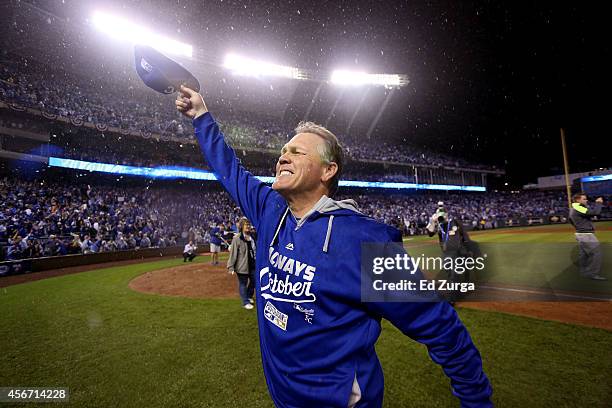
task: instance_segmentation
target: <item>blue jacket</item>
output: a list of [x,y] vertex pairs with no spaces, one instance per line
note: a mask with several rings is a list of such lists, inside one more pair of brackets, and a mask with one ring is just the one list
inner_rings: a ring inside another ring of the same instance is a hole
[[258,231],[256,262],[257,311],[263,368],[270,394],[278,408],[316,408],[381,407],[383,396],[383,374],[374,346],[381,332],[381,318],[387,319],[408,336],[426,345],[433,360],[440,365],[451,380],[452,391],[461,401],[461,407],[490,407],[491,386],[482,369],[481,358],[468,333],[452,307],[445,302],[379,303],[361,303],[360,256],[362,242],[401,242],[400,232],[359,213],[351,200],[336,201],[324,196],[298,223],[292,215],[284,198],[245,170],[231,148],[226,144],[217,124],[209,112],[193,121],[197,138],[204,156],[220,181]]
[[221,231],[219,227],[215,227],[211,229],[210,234],[210,243],[219,246],[222,244],[222,240],[220,238]]

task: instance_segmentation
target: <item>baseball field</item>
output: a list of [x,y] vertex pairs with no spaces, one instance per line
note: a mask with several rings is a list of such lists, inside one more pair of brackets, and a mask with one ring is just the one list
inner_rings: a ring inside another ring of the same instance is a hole
[[[242,309],[238,299],[235,278],[227,274],[222,267],[210,267],[208,256],[200,256],[191,264],[184,264],[181,259],[166,259],[109,267],[6,286],[0,289],[0,386],[29,387],[70,387],[70,407],[272,407],[261,368],[255,312]],[[481,352],[485,369],[494,387],[494,402],[500,407],[607,407],[612,396],[612,302],[596,302],[568,297],[565,302],[526,305],[519,302],[459,304],[457,310]],[[567,226],[473,232],[473,239],[484,244],[500,244],[489,248],[509,248],[505,260],[502,249],[496,258],[500,265],[489,281],[511,291],[553,289],[571,295],[611,298],[612,282],[583,282],[576,288],[572,259],[573,235]],[[385,407],[457,407],[459,402],[450,394],[448,381],[440,368],[430,361],[425,347],[407,338],[385,321],[377,348],[386,377]],[[410,252],[439,250],[431,237],[406,240]],[[598,224],[598,236],[601,242],[612,243],[612,224]],[[612,252],[605,250],[603,274],[611,278]],[[562,310],[552,319],[548,319],[547,309]],[[599,317],[596,321],[579,319],[581,314]],[[573,312],[575,319],[564,319],[564,314]]]

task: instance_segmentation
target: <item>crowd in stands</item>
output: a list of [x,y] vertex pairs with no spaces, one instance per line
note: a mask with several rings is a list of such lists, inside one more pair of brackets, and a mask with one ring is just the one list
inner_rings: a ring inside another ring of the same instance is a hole
[[[94,162],[145,167],[174,166],[189,167],[207,170],[207,165],[197,145],[166,142],[159,142],[152,140],[138,140],[131,136],[114,135],[108,132],[101,133],[92,129],[75,128],[68,125],[58,126],[47,132],[51,134],[49,145],[33,141],[29,144],[23,139],[9,139],[3,148],[24,153],[59,157]],[[413,168],[409,167],[374,171],[363,170],[363,163],[353,163],[346,164],[341,178],[348,180],[382,181],[397,182],[416,182]],[[23,121],[12,119],[6,115],[0,115],[0,128],[6,127],[32,131],[38,121],[32,120]],[[274,164],[267,166],[259,166],[247,163],[248,170],[257,175],[274,176]],[[248,161],[249,155],[261,155],[256,152],[242,150],[237,146],[238,151]],[[270,158],[277,157],[273,154]]]
[[[106,152],[100,153],[99,149],[91,147],[72,150],[64,150],[58,155],[65,158],[103,163],[150,167],[157,167],[164,166],[169,167],[176,166],[178,162],[183,167],[206,170],[208,169],[207,163],[203,159],[199,151],[194,155],[189,155],[186,148],[185,153],[181,160],[172,160],[167,153],[160,151],[152,151],[151,155],[147,150],[146,155],[142,153],[132,152],[121,154],[110,152]],[[410,171],[400,172],[387,172],[383,174],[345,169],[342,174],[342,180],[376,181],[414,183],[415,179],[414,175]],[[247,168],[252,174],[260,176],[275,176],[274,165],[268,166],[258,166],[250,164]]]
[[[158,141],[152,139],[144,140],[140,137],[115,134],[108,132],[102,132],[92,129],[72,126],[68,124],[56,124],[45,130],[35,128],[41,121],[0,112],[0,128],[16,129],[48,134],[50,139],[48,144],[38,141],[21,138],[10,138],[3,140],[0,131],[0,148],[29,154],[60,157],[94,162],[145,167],[175,166],[207,169],[207,165],[203,158],[199,148],[196,144]],[[414,168],[398,166],[384,168],[379,164],[367,164],[352,161],[345,163],[341,179],[354,180],[400,182],[411,183],[415,182],[432,183],[428,176],[431,170],[435,176],[441,169],[425,170],[421,179],[417,181]],[[274,160],[280,152],[273,152],[269,157],[270,166],[254,165],[250,157],[261,159],[261,153],[242,149],[235,145],[237,151],[245,161],[248,168],[255,175],[274,176]],[[463,181],[460,175],[454,180],[447,180],[448,184],[480,185],[482,179],[479,173],[467,172]],[[440,175],[441,180],[449,175]],[[260,164],[263,160],[255,160]]]
[[[140,248],[176,246],[192,240],[198,245],[209,241],[211,228],[219,223],[228,223],[228,229],[241,214],[227,195],[216,187],[210,189],[122,187],[103,185],[77,187],[68,183],[0,178],[0,260],[71,254],[83,254]],[[0,100],[71,119],[135,132],[170,136],[187,141],[194,140],[191,125],[177,113],[170,98],[150,92],[140,83],[130,85],[94,79],[81,79],[76,75],[42,66],[35,62],[0,54]],[[567,214],[566,202],[561,194],[531,192],[518,194],[501,193],[385,195],[369,194],[347,197],[356,199],[362,212],[378,220],[400,228],[405,234],[420,235],[441,199],[452,216],[473,228],[497,228],[520,218],[562,216]],[[49,143],[45,146],[32,139],[5,139],[5,143],[14,143],[15,151],[26,153],[37,146],[41,154],[98,162],[152,167],[161,166],[206,167],[197,146],[191,143],[161,143],[134,136],[56,122],[50,127],[38,119],[12,120],[11,115],[3,114],[0,118],[0,126],[38,133],[51,133]],[[250,149],[280,150],[294,132],[276,119],[219,107],[217,117],[229,143],[244,155],[258,153]],[[453,167],[486,168],[462,160],[405,145],[394,145],[355,136],[337,135],[351,159]],[[357,167],[344,172],[342,179],[355,180],[416,182],[411,169],[385,171],[383,176]],[[274,175],[273,166],[251,166],[247,167],[254,175]]]
[[384,197],[373,195],[362,195],[354,197],[360,206],[361,211],[374,218],[400,229],[407,235],[417,235],[424,234],[424,228],[427,224],[432,214],[436,211],[439,201],[443,202],[445,207],[453,219],[460,220],[462,224],[475,229],[485,229],[496,228],[518,224],[520,219],[533,219],[538,218],[547,223],[550,217],[555,216],[566,217],[568,212],[566,199],[562,193],[552,192],[532,192],[526,193],[486,192],[488,193],[423,194],[408,196],[394,196]]
[[409,149],[405,148],[398,148],[398,144],[390,144],[382,142],[383,143],[356,144],[348,143],[346,149],[348,154],[355,160],[375,160],[389,162],[397,162],[415,165],[423,165],[457,167],[476,169],[488,169],[488,166],[471,163],[459,158],[455,158],[438,153],[434,153],[412,146]]
[[82,187],[78,188],[68,184],[49,184],[42,182],[21,181],[5,178],[0,180],[0,244],[6,247],[2,252],[5,259],[13,259],[81,253],[85,254],[137,248],[174,246],[189,239],[199,242],[207,242],[209,229],[214,224],[238,218],[240,213],[231,203],[227,195],[218,191],[177,190],[142,188],[117,188],[112,186]]
[[[124,187],[102,185],[77,187],[60,182],[28,181],[5,178],[0,180],[0,259],[17,259],[80,253],[84,254],[138,248],[176,246],[192,240],[198,244],[208,242],[210,230],[219,223],[228,223],[229,228],[241,215],[226,193],[215,187],[208,188]],[[424,193],[409,195],[389,195],[373,194],[353,195],[339,198],[354,198],[362,212],[378,220],[400,228],[405,234],[420,235],[441,199],[452,217],[473,228],[494,228],[508,225],[508,219],[517,222],[520,218],[560,216],[567,216],[567,203],[561,193],[530,192],[526,193],[489,193],[438,194]]]
[[[160,95],[145,89],[142,84],[126,84],[118,82],[82,78],[57,69],[49,72],[50,67],[5,54],[0,54],[0,100],[68,118],[76,118],[85,122],[137,132],[172,136],[190,141],[194,138],[191,125],[177,113],[169,97]],[[230,143],[235,147],[272,149],[279,150],[293,134],[293,127],[280,125],[279,120],[247,112],[237,112],[221,107],[215,107],[215,114]],[[354,135],[350,137],[339,134],[339,138],[349,156],[357,160],[369,160],[390,161],[414,164],[455,167],[459,166],[480,169],[489,167],[469,163],[464,160],[402,144],[388,144]]]

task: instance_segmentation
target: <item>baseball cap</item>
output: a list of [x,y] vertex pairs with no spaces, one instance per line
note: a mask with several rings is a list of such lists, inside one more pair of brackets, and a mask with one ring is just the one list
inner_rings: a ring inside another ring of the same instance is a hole
[[197,79],[186,69],[178,63],[164,55],[150,46],[142,45],[135,45],[135,68],[139,76],[146,85],[158,92],[165,94],[170,94],[178,91],[183,84],[199,93],[200,85]]

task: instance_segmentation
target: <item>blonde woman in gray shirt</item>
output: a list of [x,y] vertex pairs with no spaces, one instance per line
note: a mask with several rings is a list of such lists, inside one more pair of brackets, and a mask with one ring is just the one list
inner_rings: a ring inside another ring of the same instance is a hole
[[248,310],[253,309],[253,299],[255,284],[254,280],[255,264],[255,255],[256,251],[255,242],[251,235],[252,227],[247,218],[242,218],[239,222],[239,233],[235,234],[231,243],[227,265],[228,270],[232,274],[236,274],[239,284],[239,292],[242,302],[244,308]]

